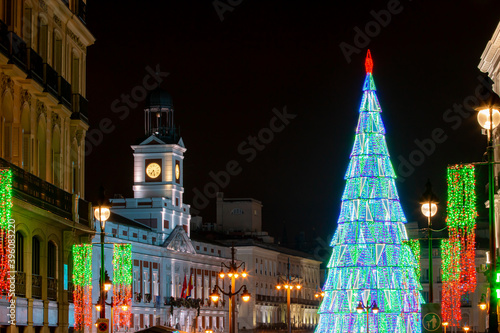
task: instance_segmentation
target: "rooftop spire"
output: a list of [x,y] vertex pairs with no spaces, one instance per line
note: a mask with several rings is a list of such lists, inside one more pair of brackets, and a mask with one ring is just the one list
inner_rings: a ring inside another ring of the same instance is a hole
[[370,50],[368,49],[366,58],[365,63],[366,73],[372,73],[373,69],[373,61],[372,59]]

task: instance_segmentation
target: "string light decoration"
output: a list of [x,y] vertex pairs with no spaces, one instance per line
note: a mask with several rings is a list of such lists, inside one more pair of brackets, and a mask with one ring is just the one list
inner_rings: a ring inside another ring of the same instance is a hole
[[113,259],[113,293],[114,323],[119,327],[130,327],[130,322],[132,298],[132,244],[114,244]]
[[442,313],[443,321],[449,322],[451,327],[460,325],[461,315],[461,304],[460,300],[462,296],[474,291],[476,286],[475,253],[475,233],[477,212],[476,207],[475,178],[475,169],[473,165],[457,165],[448,167],[447,173],[448,191],[447,216],[446,222],[449,230],[449,239],[441,242],[443,279],[442,300]]
[[[403,244],[409,247],[414,256],[414,260],[419,263],[420,263],[421,252],[421,248],[420,243],[418,239],[408,239],[410,240],[403,241]],[[415,273],[418,279],[419,280],[420,280],[421,272],[421,268],[418,264],[416,268],[415,266]]]
[[12,205],[12,171],[9,169],[1,169],[0,172],[0,295],[8,295],[9,293],[10,280],[8,280],[11,271],[15,271],[15,265],[11,262],[13,264],[9,264],[9,255],[12,255],[11,251],[16,251],[13,249],[11,250],[8,245],[13,243],[12,237],[9,242],[7,229],[14,230],[11,219]]
[[396,176],[389,157],[381,111],[372,74],[373,68],[373,61],[369,50],[365,64],[366,72],[357,128],[349,165],[345,176],[346,184],[342,198],[340,215],[332,242],[333,251],[328,266],[329,270],[327,280],[323,288],[325,295],[319,310],[320,318],[315,333],[367,332],[367,313],[358,314],[356,308],[361,300],[364,304],[371,304],[375,301],[379,308],[379,313],[368,313],[369,332],[389,332],[404,333],[421,331],[421,305],[424,301],[420,293],[421,287],[418,276],[419,266],[417,243],[409,242],[405,227],[406,219],[400,203],[395,183]]
[[92,258],[92,244],[80,244],[78,245],[73,245],[73,282],[75,290],[73,294],[74,300],[74,312],[75,330],[81,330],[92,327]]

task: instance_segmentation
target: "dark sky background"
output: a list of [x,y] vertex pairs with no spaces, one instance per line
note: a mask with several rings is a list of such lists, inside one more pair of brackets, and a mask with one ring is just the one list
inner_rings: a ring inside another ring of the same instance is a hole
[[[121,1],[119,5],[111,1],[88,1],[88,25],[97,42],[88,49],[87,70],[87,93],[91,128],[97,128],[103,119],[109,118],[114,127],[112,133],[104,133],[101,142],[87,143],[86,174],[86,199],[96,202],[99,185],[103,185],[111,198],[116,192],[132,198],[133,155],[130,146],[144,133],[142,101],[124,119],[112,111],[112,102],[142,84],[148,66],[170,73],[161,86],[173,95],[175,119],[187,148],[184,167],[185,202],[193,206],[194,188],[201,190],[212,181],[208,173],[224,170],[228,161],[237,160],[242,168],[241,174],[231,177],[229,185],[222,189],[226,197],[252,197],[263,202],[263,228],[279,238],[286,223],[289,240],[302,230],[308,240],[318,235],[329,239],[336,227],[344,184],[344,177],[353,143],[365,73],[364,64],[366,50],[370,47],[374,61],[374,75],[387,133],[386,138],[394,167],[400,176],[397,186],[408,220],[424,222],[420,213],[418,200],[429,177],[441,201],[440,212],[446,208],[446,166],[452,163],[482,161],[487,137],[482,136],[474,112],[465,112],[465,116],[445,121],[446,110],[474,95],[480,73],[477,68],[480,58],[500,19],[500,4],[499,0],[441,1],[410,0],[402,1],[388,23],[377,31],[373,30],[365,46],[358,42],[359,54],[353,53],[349,63],[339,47],[343,42],[356,47],[355,28],[365,31],[367,24],[374,30],[372,11],[386,10],[393,1],[258,1],[244,0],[231,11],[224,12],[221,20],[211,1]],[[297,116],[249,163],[238,151],[238,146],[270,125],[274,108],[281,110]],[[401,169],[401,159],[408,160],[419,149],[414,140],[428,140],[436,128],[442,129],[447,140],[437,144],[414,170]],[[479,170],[478,187],[479,207],[484,207],[485,170]],[[211,200],[209,206],[199,211],[204,220],[215,222],[215,200]]]

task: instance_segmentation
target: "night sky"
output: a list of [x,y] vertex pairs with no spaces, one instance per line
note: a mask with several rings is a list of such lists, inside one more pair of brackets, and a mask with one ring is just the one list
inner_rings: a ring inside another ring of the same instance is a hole
[[[496,0],[450,1],[338,1],[232,1],[234,7],[221,0],[218,14],[212,1],[119,1],[88,1],[88,27],[97,40],[88,50],[87,69],[87,92],[91,130],[104,123],[106,133],[93,131],[87,142],[86,173],[86,198],[95,203],[99,186],[103,184],[110,198],[116,193],[132,198],[133,155],[130,146],[144,135],[143,113],[144,99],[140,94],[144,77],[151,71],[159,70],[163,88],[172,94],[176,121],[187,149],[184,162],[185,202],[198,209],[205,222],[215,222],[215,199],[206,206],[195,200],[195,189],[201,190],[213,181],[209,174],[225,170],[229,161],[236,161],[241,169],[222,190],[226,197],[251,197],[263,202],[263,228],[280,239],[285,225],[290,242],[299,231],[304,231],[307,240],[319,236],[329,240],[335,229],[349,156],[352,148],[365,71],[364,60],[368,47],[374,59],[374,76],[387,133],[386,138],[394,167],[399,176],[397,184],[403,207],[409,221],[423,221],[417,202],[429,177],[441,201],[440,212],[446,208],[446,166],[453,163],[482,161],[486,146],[486,136],[482,136],[474,113],[459,106],[472,100],[480,83],[479,60],[500,19],[500,2]],[[480,169],[478,181],[479,207],[483,207],[486,170]],[[286,127],[272,119],[285,111],[288,115]],[[260,132],[265,143],[251,149],[251,142]],[[136,104],[132,97],[127,108],[122,96],[133,93],[138,100]],[[415,141],[428,143],[423,153]],[[420,165],[405,165],[411,156]]]

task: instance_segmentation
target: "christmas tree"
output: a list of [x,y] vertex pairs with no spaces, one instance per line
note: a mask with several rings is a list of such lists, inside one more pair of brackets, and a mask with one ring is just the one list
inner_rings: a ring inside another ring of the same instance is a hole
[[404,224],[406,219],[400,203],[395,183],[396,176],[389,157],[381,111],[372,74],[373,62],[369,50],[365,61],[366,73],[354,144],[345,178],[346,184],[342,198],[341,209],[337,228],[332,241],[333,252],[328,265],[329,271],[327,280],[323,288],[325,295],[319,310],[320,320],[315,333],[347,332],[351,333],[366,332],[369,324],[369,332],[421,332],[421,316],[420,309],[423,299],[420,294],[421,286],[419,280],[419,248],[414,248],[417,243],[409,241]]

